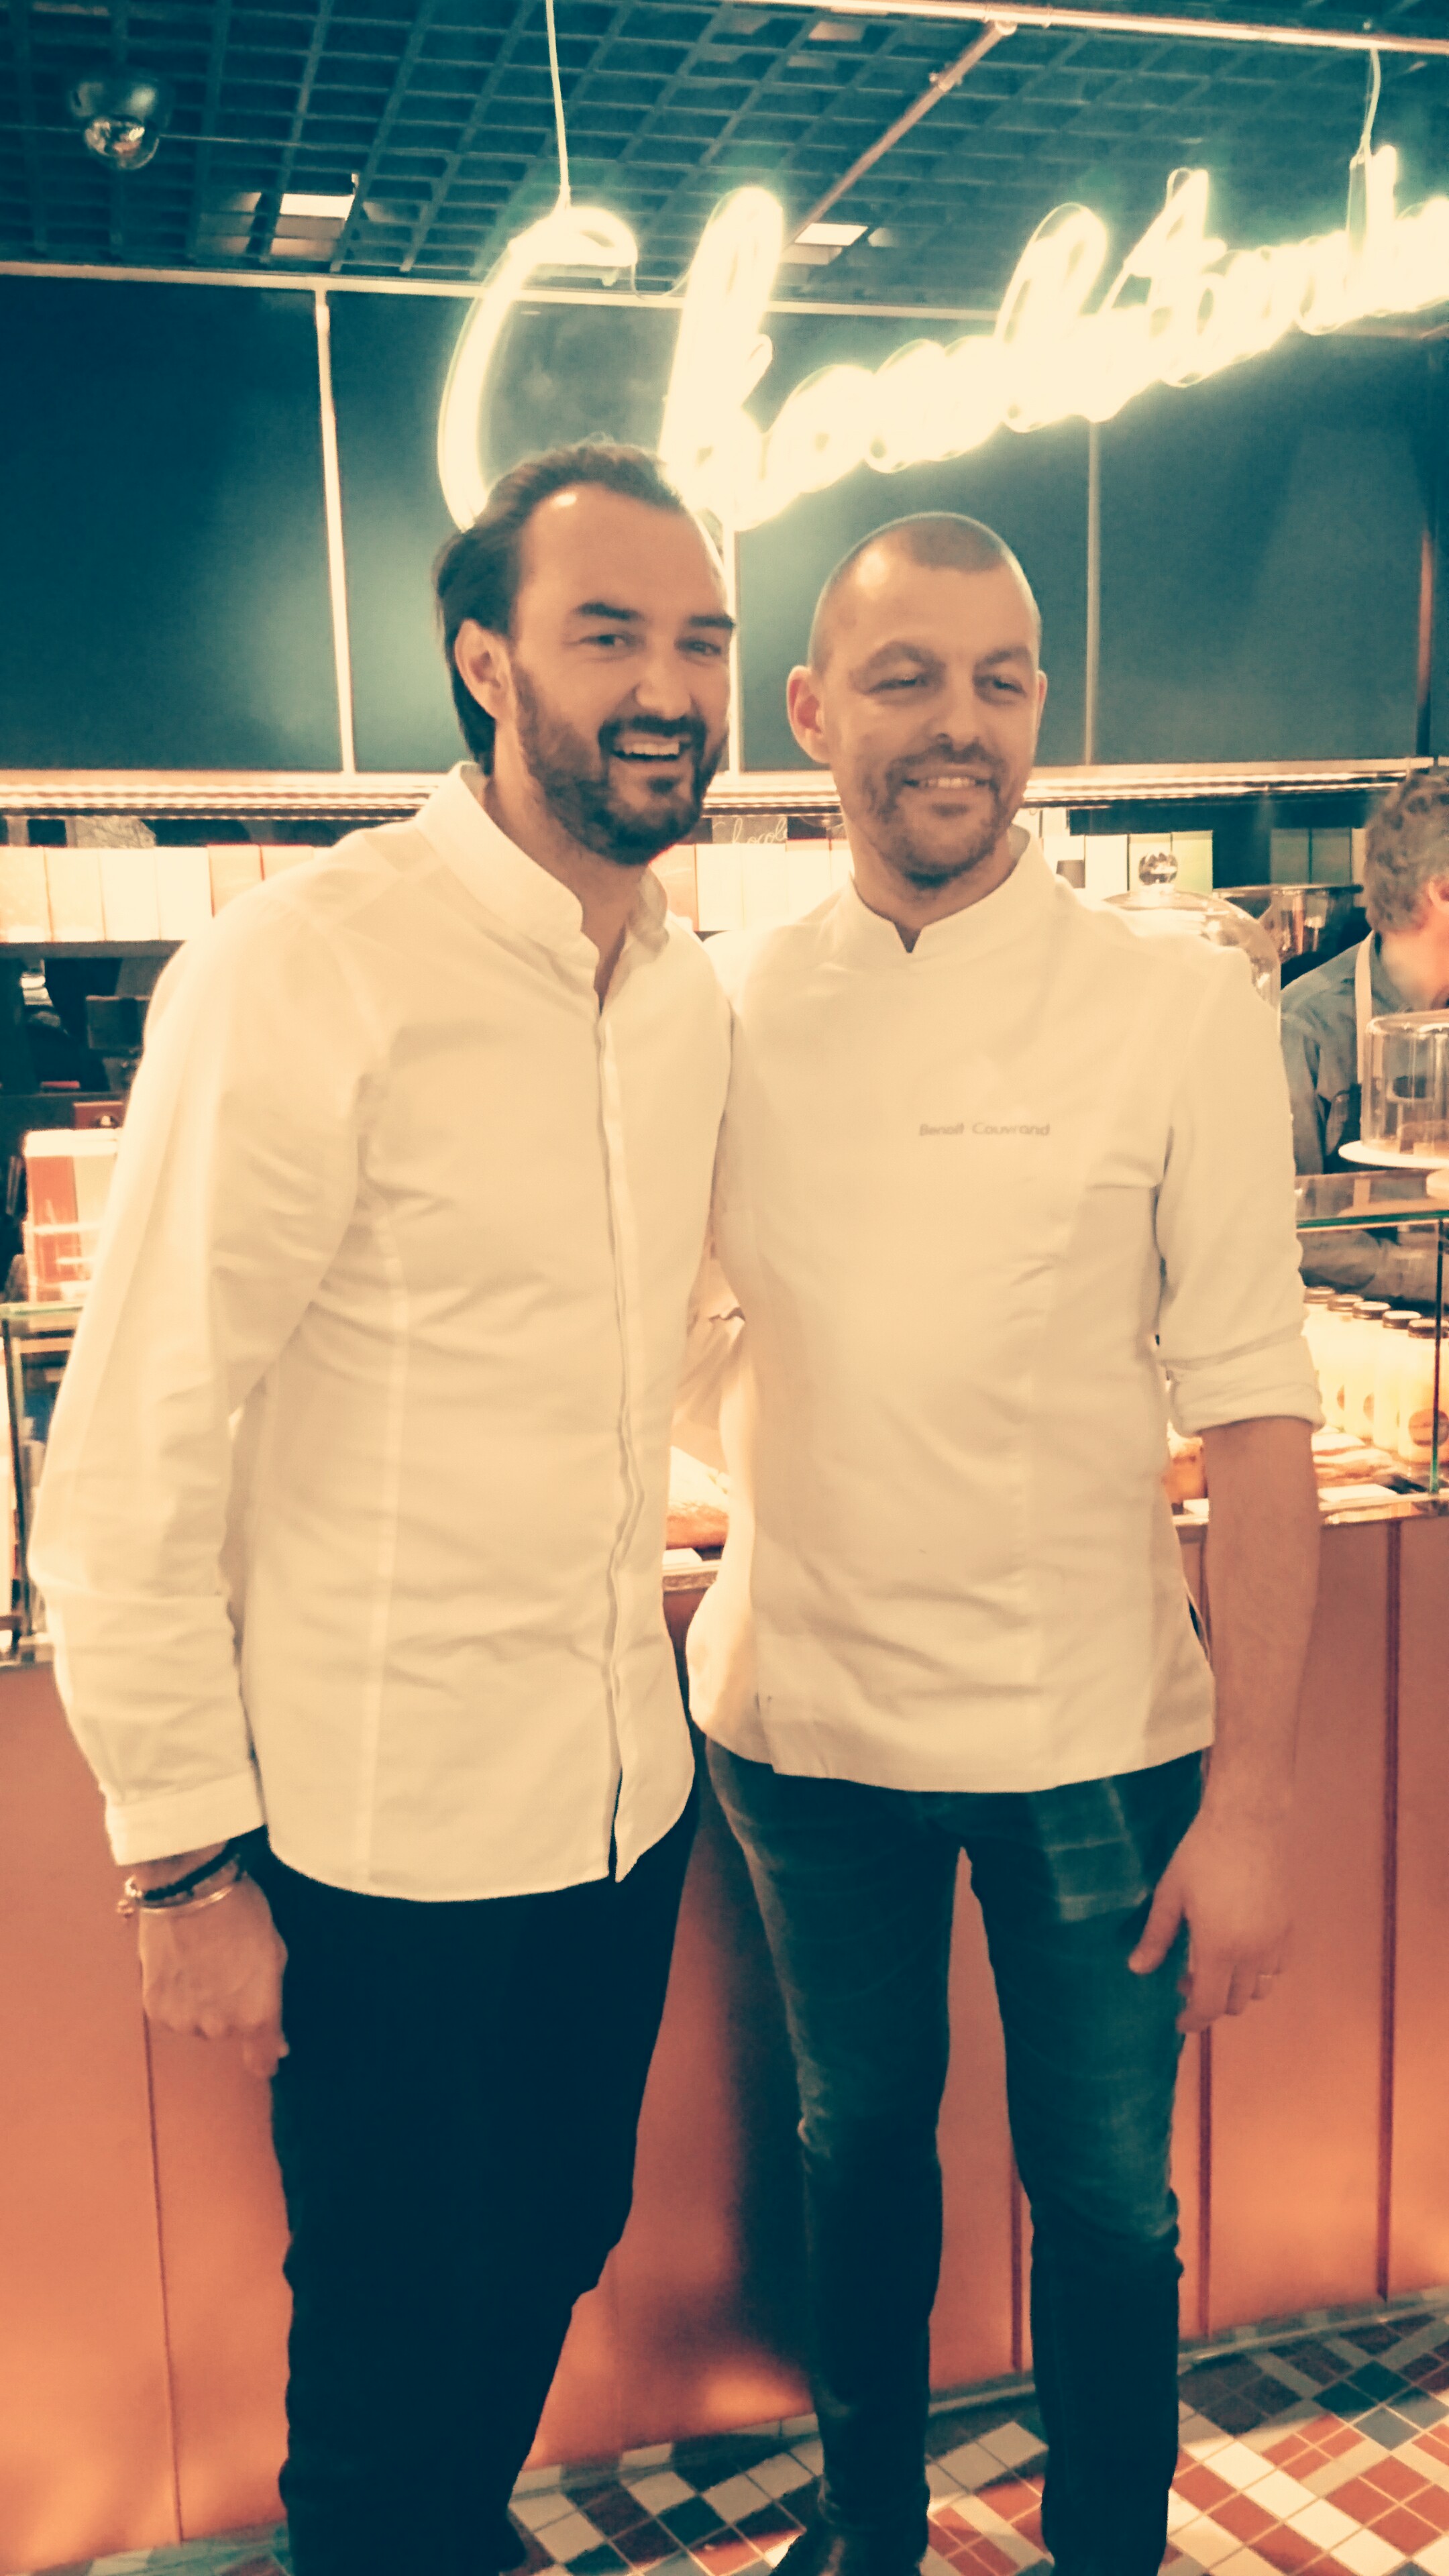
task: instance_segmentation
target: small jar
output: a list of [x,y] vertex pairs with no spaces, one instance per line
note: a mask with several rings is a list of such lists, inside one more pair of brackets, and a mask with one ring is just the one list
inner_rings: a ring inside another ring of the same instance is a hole
[[1322,1373],[1320,1354],[1324,1346],[1324,1313],[1334,1293],[1329,1287],[1307,1287],[1304,1292],[1304,1312],[1303,1333],[1316,1373],[1321,1379]]
[[1439,1378],[1438,1443],[1441,1454],[1449,1443],[1449,1417],[1444,1409],[1449,1398],[1449,1347],[1440,1342],[1435,1321],[1416,1318],[1407,1331],[1407,1349],[1402,1372],[1397,1454],[1406,1465],[1422,1468],[1430,1465],[1435,1447],[1435,1414],[1434,1391],[1437,1361]]
[[1403,1374],[1407,1351],[1406,1335],[1411,1325],[1420,1320],[1412,1310],[1391,1310],[1382,1318],[1377,1346],[1372,1401],[1371,1436],[1375,1446],[1390,1455],[1396,1455],[1398,1446]]
[[1321,1399],[1327,1423],[1336,1430],[1344,1430],[1345,1381],[1349,1344],[1358,1302],[1352,1295],[1340,1294],[1330,1298],[1324,1313],[1322,1332],[1322,1355],[1319,1362]]
[[1373,1440],[1374,1376],[1382,1321],[1389,1311],[1389,1301],[1360,1298],[1356,1302],[1347,1340],[1344,1375],[1343,1428],[1347,1432],[1366,1441]]

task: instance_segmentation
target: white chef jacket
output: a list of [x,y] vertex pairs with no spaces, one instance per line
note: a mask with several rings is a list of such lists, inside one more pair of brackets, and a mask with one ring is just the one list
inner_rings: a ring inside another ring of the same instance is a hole
[[614,1830],[621,1874],[678,1819],[693,1773],[660,1594],[669,1426],[728,1070],[729,1013],[702,949],[647,875],[602,1012],[578,901],[495,828],[458,769],[411,822],[365,831],[237,901],[166,970],[152,1010],[93,1284],[56,1409],[33,1548],[69,1718],[104,1788],[117,1858],[160,1858],[266,1822],[281,1859],[336,1886],[426,1900],[554,1890],[605,1875]]
[[690,1630],[691,1709],[704,1728],[742,1756],[791,1772],[921,1791],[1028,1791],[1153,1765],[1211,1739],[1211,1681],[1191,1626],[1177,1542],[1162,1488],[1168,1406],[1183,1433],[1271,1414],[1320,1420],[1314,1374],[1302,1337],[1289,1111],[1274,1016],[1253,990],[1243,959],[1192,941],[1151,940],[1055,880],[1026,835],[1013,874],[990,897],[923,930],[912,953],[850,886],[801,923],[709,943],[735,1012],[734,1058],[714,1204],[718,1259],[745,1318],[721,1417],[733,1519],[718,1582]]

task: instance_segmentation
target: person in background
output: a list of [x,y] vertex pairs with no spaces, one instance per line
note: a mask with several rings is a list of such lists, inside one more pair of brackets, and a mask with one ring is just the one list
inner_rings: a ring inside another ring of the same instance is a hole
[[[1315,1592],[1319,1524],[1309,1440],[1320,1411],[1302,1329],[1288,1107],[1275,1025],[1236,958],[1189,943],[1152,943],[1056,881],[1015,817],[1031,769],[1044,693],[1037,608],[1016,559],[988,528],[944,513],[896,522],[853,551],[827,582],[788,705],[801,748],[831,765],[852,851],[853,884],[800,923],[710,943],[734,1012],[733,1059],[713,1211],[719,1265],[741,1316],[720,1412],[733,1512],[719,1577],[689,1632],[691,1696],[719,1797],[748,1862],[781,1985],[799,2079],[815,2397],[825,2462],[817,2517],[782,2561],[791,2576],[906,2576],[926,2551],[928,2333],[942,2238],[936,2124],[947,2064],[951,1914],[963,1851],[984,1917],[1004,2026],[1012,2139],[1033,2212],[1032,2340],[1049,2448],[1043,2527],[1059,2576],[1157,2576],[1177,2447],[1177,2225],[1168,2162],[1180,2037],[1271,1993],[1287,1939],[1287,1828],[1298,1690]],[[1207,1450],[1216,1712],[1161,1481],[1168,1405]]]
[[[1392,788],[1368,826],[1364,863],[1364,902],[1370,929],[1364,941],[1294,981],[1282,997],[1281,1036],[1292,1106],[1295,1158],[1300,1175],[1344,1170],[1341,1148],[1360,1139],[1361,1068],[1369,1021],[1379,1015],[1443,1008],[1449,1003],[1449,773],[1414,771]],[[1434,1294],[1434,1251],[1408,1230],[1400,1239],[1343,1233],[1312,1237],[1304,1268],[1312,1279],[1401,1301],[1425,1301]]]
[[[525,2555],[506,2513],[579,2294],[595,2282],[629,2209],[637,2116],[661,2010],[693,1814],[693,1764],[660,1597],[669,1435],[728,1069],[728,1012],[700,945],[667,911],[649,859],[692,830],[726,738],[730,623],[717,556],[653,458],[592,443],[527,459],[441,556],[436,582],[455,702],[470,754],[408,823],[365,831],[234,904],[168,968],[153,1006],[98,1265],[56,1413],[34,1546],[68,1717],[99,1779],[139,1928],[146,2011],[166,2029],[235,2043],[273,2087],[293,2295],[285,2498],[295,2576],[482,2576]],[[549,2107],[562,2033],[582,2119]]]

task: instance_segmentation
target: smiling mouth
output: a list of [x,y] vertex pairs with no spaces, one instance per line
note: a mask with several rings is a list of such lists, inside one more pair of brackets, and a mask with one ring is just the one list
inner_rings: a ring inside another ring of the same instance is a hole
[[994,784],[994,779],[984,774],[961,770],[916,774],[907,779],[906,784],[918,790],[928,792],[957,792],[969,789],[990,789]]
[[612,748],[611,758],[633,764],[662,766],[675,764],[687,757],[692,747],[689,739],[681,737],[671,742],[652,739],[637,739],[629,744],[617,744]]

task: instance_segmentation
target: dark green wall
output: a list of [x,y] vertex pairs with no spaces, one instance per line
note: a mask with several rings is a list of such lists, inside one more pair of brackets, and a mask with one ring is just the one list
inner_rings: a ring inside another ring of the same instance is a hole
[[311,294],[25,278],[0,279],[0,343],[6,363],[0,434],[0,766],[332,768],[340,759],[325,540],[313,305]]
[[[330,767],[338,761],[310,294],[25,279],[0,279],[0,329],[12,391],[0,417],[0,766]],[[1441,540],[1449,526],[1442,381],[1438,429],[1430,419],[1431,356],[1410,344],[1294,342],[1200,387],[1150,392],[1101,429],[1102,623],[1097,757],[1113,761],[1409,755],[1416,747],[1416,649],[1421,537],[1437,498]],[[433,627],[429,567],[450,526],[437,485],[434,441],[441,388],[465,308],[460,300],[347,293],[331,303],[359,765],[379,769],[440,768],[460,750]],[[973,456],[884,478],[862,470],[742,541],[743,721],[748,766],[800,765],[783,716],[783,678],[802,648],[817,587],[839,554],[874,526],[910,510],[948,506],[988,519],[1013,543],[1040,595],[1051,686],[1041,752],[1053,764],[1081,757],[1086,622],[1087,432],[1076,422],[1021,438],[1003,430]],[[674,328],[667,316],[523,307],[502,348],[487,470],[496,472],[532,447],[595,428],[648,442],[656,435]],[[755,407],[769,421],[794,383],[839,358],[877,365],[910,325],[815,316],[774,318],[776,353]],[[1440,581],[1431,747],[1449,753],[1449,583]]]
[[332,364],[343,506],[357,759],[362,768],[439,770],[450,766],[462,752],[434,628],[429,567],[453,528],[438,483],[435,459],[438,408],[462,306],[449,299],[384,298],[348,294],[330,300]]
[[1104,762],[1408,756],[1414,752],[1421,538],[1433,480],[1425,352],[1385,342],[1313,342],[1299,338],[1195,388],[1154,388],[1101,430],[1102,629],[1098,753]]

